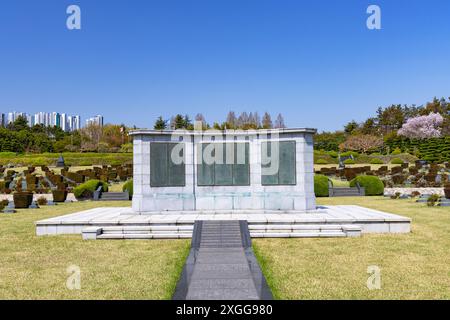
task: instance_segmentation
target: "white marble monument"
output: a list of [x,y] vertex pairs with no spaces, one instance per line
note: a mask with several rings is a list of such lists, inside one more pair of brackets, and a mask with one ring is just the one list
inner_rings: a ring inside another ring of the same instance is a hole
[[282,129],[242,131],[186,130],[134,130],[129,134],[133,137],[134,153],[133,163],[134,171],[134,180],[133,211],[142,214],[158,211],[254,210],[293,210],[307,211],[316,209],[314,190],[313,155],[313,135],[316,129],[303,128],[299,129]]

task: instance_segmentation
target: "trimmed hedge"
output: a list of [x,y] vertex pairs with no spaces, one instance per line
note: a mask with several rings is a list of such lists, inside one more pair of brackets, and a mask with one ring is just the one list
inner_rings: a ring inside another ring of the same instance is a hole
[[393,155],[398,155],[402,153],[402,150],[401,149],[397,147],[398,148],[396,148],[390,153]]
[[321,175],[316,174],[314,177],[314,189],[316,197],[328,197],[329,195],[328,177]]
[[348,152],[344,152],[340,154],[342,158],[343,157],[346,157],[352,155],[355,159],[359,157],[360,154],[358,152],[354,151],[346,151]]
[[404,161],[402,159],[398,158],[395,158],[391,160],[391,164],[404,164]]
[[316,162],[316,164],[329,164],[327,163],[329,162],[324,159],[318,159]]
[[392,150],[398,148],[402,150],[402,152],[407,152],[415,155],[421,159],[436,163],[442,163],[446,161],[450,161],[450,136],[446,136],[441,138],[432,138],[420,140],[404,138],[404,137],[395,136],[386,140],[385,143]]
[[345,161],[344,159],[344,164],[355,164],[356,162],[352,159],[346,159]]
[[331,157],[336,159],[337,157],[338,159],[338,152],[334,151],[329,151],[328,153]]
[[[62,153],[66,163],[73,166],[100,165],[108,165],[120,163],[121,164],[128,163],[132,163],[132,153]],[[0,165],[5,165],[10,164],[26,166],[55,165],[60,155],[59,153],[49,153],[33,154],[29,153],[23,154],[17,154],[10,152],[2,152],[0,155]]]
[[128,192],[130,196],[130,199],[133,195],[133,180],[130,180],[128,181],[123,185],[122,190],[123,192],[128,191]]
[[381,159],[377,158],[375,158],[371,160],[370,163],[371,164],[384,164],[384,163]]
[[356,187],[356,182],[358,182],[360,186],[365,188],[365,195],[369,196],[378,195],[383,195],[384,193],[384,185],[380,178],[376,176],[360,175],[350,181],[350,187]]
[[73,193],[74,191],[74,194],[77,199],[82,198],[87,198],[85,199],[93,198],[94,191],[96,191],[99,186],[102,185],[103,192],[107,192],[108,190],[108,184],[99,180],[94,179],[86,182],[74,188]]

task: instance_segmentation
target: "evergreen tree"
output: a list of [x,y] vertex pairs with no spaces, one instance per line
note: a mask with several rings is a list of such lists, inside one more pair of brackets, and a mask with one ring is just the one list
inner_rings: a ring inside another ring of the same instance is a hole
[[185,128],[185,120],[183,116],[180,114],[178,114],[174,117],[173,122],[173,129],[181,129]]
[[358,123],[354,120],[352,120],[344,126],[344,130],[347,134],[351,134],[355,132],[359,127]]
[[155,122],[154,127],[155,130],[165,130],[167,127],[167,120],[165,120],[161,117],[163,116],[159,116]]
[[30,129],[29,125],[28,127],[28,122],[26,118],[22,116],[18,116],[16,120],[11,124],[10,125],[10,129],[14,130],[15,131],[27,130],[28,132]]
[[183,119],[184,125],[184,127],[182,128],[189,130],[193,130],[193,125],[191,120],[187,114],[186,114]]

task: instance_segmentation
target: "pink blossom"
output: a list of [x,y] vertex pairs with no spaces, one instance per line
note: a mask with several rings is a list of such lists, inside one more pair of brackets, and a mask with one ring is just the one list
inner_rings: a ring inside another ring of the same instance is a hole
[[404,123],[402,127],[398,132],[399,135],[404,136],[410,138],[423,139],[437,137],[441,137],[441,129],[440,127],[443,123],[443,117],[438,113],[431,113],[428,115],[415,117],[409,119]]

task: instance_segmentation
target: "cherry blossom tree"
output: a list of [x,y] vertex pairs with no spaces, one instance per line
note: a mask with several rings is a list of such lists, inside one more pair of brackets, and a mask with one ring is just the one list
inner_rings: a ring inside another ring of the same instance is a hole
[[407,137],[408,138],[424,139],[436,137],[441,137],[441,127],[444,120],[442,116],[438,113],[431,113],[428,115],[420,116],[408,119],[406,122],[398,132],[398,135]]

